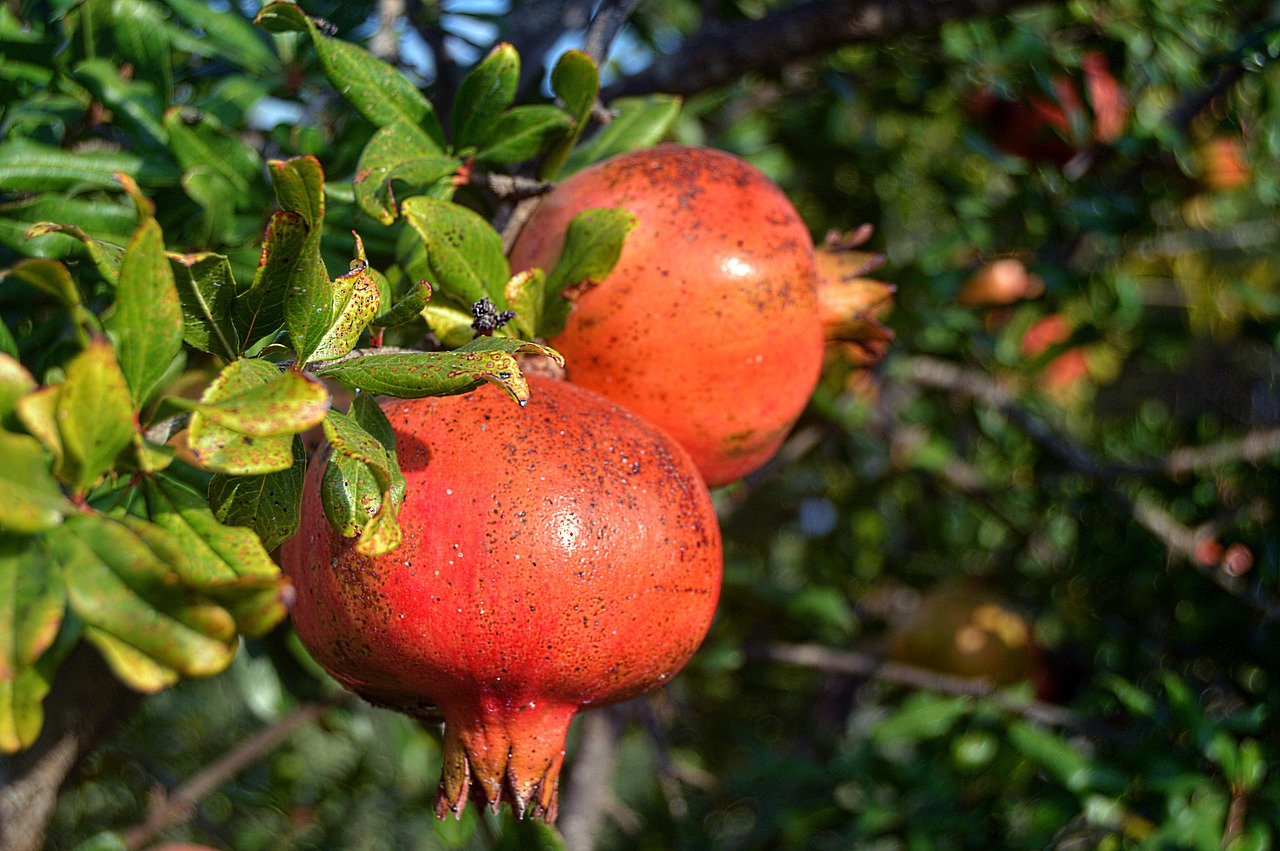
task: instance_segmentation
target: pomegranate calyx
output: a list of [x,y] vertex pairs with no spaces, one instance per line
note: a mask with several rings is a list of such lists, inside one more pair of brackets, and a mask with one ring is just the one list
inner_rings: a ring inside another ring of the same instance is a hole
[[557,810],[559,777],[565,754],[565,742],[570,721],[577,707],[531,701],[513,702],[492,697],[481,698],[479,709],[446,711],[443,769],[435,807],[436,815],[441,818],[451,813],[459,819],[469,797],[486,804],[495,812],[503,802],[509,803],[521,820],[527,815],[553,823]]

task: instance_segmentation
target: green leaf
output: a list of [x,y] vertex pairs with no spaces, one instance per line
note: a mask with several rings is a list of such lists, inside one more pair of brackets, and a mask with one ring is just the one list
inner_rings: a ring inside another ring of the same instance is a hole
[[318,160],[309,155],[285,161],[273,161],[269,165],[276,194],[282,209],[300,216],[307,228],[306,236],[293,263],[281,271],[283,282],[284,321],[300,363],[308,361],[333,323],[333,288],[321,255],[321,244],[325,206],[323,186],[324,175]]
[[418,317],[431,298],[432,292],[430,284],[425,280],[420,280],[410,288],[408,292],[387,311],[375,317],[369,324],[379,327],[392,327],[409,323]]
[[117,348],[120,366],[127,380],[135,406],[140,407],[153,393],[157,384],[181,349],[183,328],[182,308],[171,268],[165,253],[161,229],[154,219],[148,218],[140,227],[128,247],[121,264],[114,309],[105,326],[119,339]]
[[120,187],[115,174],[120,171],[140,180],[150,187],[175,186],[181,173],[168,159],[150,158],[130,153],[84,150],[74,151],[43,145],[23,139],[14,139],[0,144],[0,190],[19,192],[54,192],[95,189],[114,191]]
[[595,62],[582,51],[570,50],[561,55],[551,73],[551,89],[565,106],[573,123],[570,134],[557,145],[545,158],[540,169],[540,176],[547,180],[556,179],[570,152],[586,126],[599,93],[599,73]]
[[182,484],[159,475],[146,479],[144,490],[149,514],[153,523],[169,532],[180,543],[185,559],[176,568],[185,583],[224,605],[232,614],[240,632],[251,635],[262,635],[287,614],[282,597],[286,582],[256,535],[247,528],[223,525],[216,519],[205,499]]
[[468,312],[464,312],[443,302],[431,302],[424,307],[421,314],[426,321],[432,334],[436,336],[446,348],[455,349],[465,345],[475,338],[474,317]]
[[402,211],[406,220],[425,247],[427,263],[434,278],[432,283],[436,290],[467,308],[487,296],[501,309],[505,308],[504,288],[510,274],[500,235],[478,213],[459,205],[418,195],[403,202]]
[[58,524],[66,513],[72,510],[54,477],[50,474],[40,443],[33,437],[16,434],[0,429],[0,526],[7,532],[18,534],[34,534]]
[[458,150],[480,146],[488,142],[503,113],[514,101],[519,78],[520,60],[515,48],[507,43],[500,43],[466,76],[458,87],[451,112],[451,124],[454,146]]
[[573,121],[565,111],[554,105],[538,104],[517,107],[505,113],[490,134],[487,142],[475,155],[476,162],[484,164],[503,164],[524,162],[537,156],[570,131]]
[[550,356],[563,365],[560,355],[548,347],[504,337],[483,337],[454,352],[395,354],[371,354],[329,366],[319,371],[319,375],[368,392],[404,398],[417,398],[465,393],[487,381],[498,385],[522,405],[528,400],[528,386],[515,358],[515,354],[532,353]]
[[683,101],[679,96],[656,94],[643,97],[619,98],[610,102],[610,108],[616,113],[614,118],[568,156],[560,178],[580,170],[590,164],[625,152],[654,146],[663,140],[678,117]]
[[64,382],[26,395],[18,403],[19,414],[24,424],[55,456],[54,473],[75,490],[83,491],[94,485],[112,466],[117,455],[131,444],[136,430],[134,414],[125,380],[109,344],[99,339],[67,363]]
[[342,357],[353,349],[361,334],[381,307],[381,296],[377,280],[372,275],[366,258],[362,240],[357,234],[356,239],[358,259],[353,261],[351,271],[335,279],[332,283],[333,302],[330,309],[333,322],[310,356],[312,360],[321,360]]
[[51,686],[51,680],[38,667],[28,667],[19,672],[11,679],[0,679],[0,752],[12,753],[29,747],[34,744],[43,725],[43,701]]
[[163,150],[168,142],[160,117],[164,105],[154,85],[144,79],[125,79],[120,76],[120,62],[102,58],[80,62],[71,75],[111,112],[120,125],[128,128],[152,148]]
[[111,5],[112,31],[116,49],[134,65],[138,79],[152,83],[161,98],[168,100],[172,89],[168,29],[159,8],[144,0],[113,0]]
[[17,410],[17,402],[23,396],[35,390],[38,386],[31,375],[16,357],[0,351],[0,426]]
[[[279,372],[271,365],[255,359],[235,361],[207,388],[201,403],[190,403],[196,412],[192,425],[196,416],[241,434],[257,436],[289,435],[299,433],[320,423],[328,412],[330,401],[328,392],[323,384],[305,373],[294,370]],[[224,395],[218,383],[226,378],[229,385],[237,379],[228,376],[228,371],[238,364],[263,363],[273,374],[272,379],[260,384],[252,384],[230,395]]]
[[538,336],[538,329],[542,324],[543,306],[546,299],[546,277],[542,270],[537,268],[517,273],[509,280],[505,289],[505,296],[509,307],[515,314],[515,318],[503,329],[511,336],[517,338],[529,338]]
[[239,14],[238,7],[233,6],[228,10],[215,8],[203,0],[164,0],[190,27],[200,31],[202,42],[207,42],[214,48],[213,55],[231,62],[247,72],[273,78],[278,73],[279,61],[258,30]]
[[322,481],[322,505],[330,522],[340,533],[349,536],[358,528],[362,532],[355,548],[362,554],[372,556],[389,552],[399,545],[403,536],[396,517],[403,494],[403,482],[398,499],[394,489],[392,471],[393,463],[384,445],[354,419],[333,411],[324,424],[324,430],[331,452]]
[[19,356],[19,350],[16,341],[6,323],[0,318],[0,353],[6,354],[15,358]]
[[242,295],[237,295],[234,306],[234,320],[243,348],[265,337],[275,335],[284,324],[284,305],[286,292],[295,270],[302,261],[302,256],[308,241],[309,228],[301,215],[286,211],[277,211],[272,216],[265,231],[260,259],[250,288]]
[[10,277],[53,296],[68,309],[78,308],[81,303],[80,295],[65,265],[58,261],[41,258],[22,259],[7,270],[0,270],[0,281]]
[[47,222],[40,222],[27,229],[27,238],[33,238],[52,233],[61,233],[78,240],[102,277],[114,286],[118,283],[120,266],[125,252],[125,247],[93,238],[78,227]]
[[[256,475],[286,470],[293,464],[291,431],[300,431],[318,422],[316,412],[323,418],[328,392],[303,374],[292,371],[281,374],[271,363],[256,359],[241,359],[228,365],[205,391],[192,416],[188,439],[189,446],[201,464],[212,471],[236,475]],[[272,433],[265,436],[248,434],[231,427],[226,423]],[[325,402],[321,404],[317,390],[325,393]],[[265,422],[253,422],[258,416],[265,416]],[[210,417],[220,418],[221,424]]]
[[168,134],[170,147],[183,170],[208,168],[225,180],[235,191],[235,200],[247,200],[252,183],[261,172],[262,162],[256,151],[247,145],[236,135],[229,132],[210,116],[188,107],[173,107],[166,111],[163,124]]
[[193,254],[169,254],[168,258],[182,309],[183,327],[183,339],[193,347],[231,361],[237,357],[239,350],[239,339],[232,317],[232,307],[235,297],[236,285],[228,258],[222,255],[210,253]]
[[396,121],[379,128],[361,153],[353,182],[356,201],[362,211],[383,224],[393,223],[398,212],[391,182],[398,180],[415,190],[431,187],[455,174],[462,162],[457,158],[443,156],[435,142],[416,125]]
[[639,221],[632,212],[618,208],[592,208],[575,215],[566,229],[564,243],[555,267],[548,273],[537,336],[553,337],[563,330],[571,309],[570,303],[562,297],[570,288],[579,288],[599,283],[611,272],[621,253],[626,237]]
[[25,668],[30,667],[53,642],[60,627],[65,609],[66,599],[60,576],[53,568],[43,541],[40,537],[20,538],[4,534],[0,536],[0,681],[13,679]]
[[422,127],[437,146],[441,154],[445,149],[444,136],[431,105],[414,84],[391,65],[373,56],[357,45],[321,34],[313,22],[300,8],[289,2],[275,2],[267,5],[259,13],[256,23],[270,32],[304,32],[310,36],[326,75],[333,86],[362,116],[379,127],[398,121]]
[[71,609],[86,626],[86,637],[99,648],[117,675],[134,689],[151,692],[172,682],[172,673],[190,676],[209,676],[225,669],[237,649],[235,622],[227,610],[187,588],[171,562],[184,556],[178,542],[160,528],[137,520],[131,526],[94,514],[78,514],[47,534],[49,547],[61,568]]
[[301,498],[305,476],[306,454],[301,437],[295,436],[292,443],[292,465],[286,469],[265,475],[237,476],[218,474],[213,476],[209,484],[209,503],[216,518],[224,524],[247,527],[253,530],[267,550],[271,550],[295,534],[300,524]]

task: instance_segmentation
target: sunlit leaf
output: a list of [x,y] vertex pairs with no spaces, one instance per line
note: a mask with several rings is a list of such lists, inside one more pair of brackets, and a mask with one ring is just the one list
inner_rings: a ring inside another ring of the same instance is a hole
[[392,327],[408,323],[417,318],[432,296],[432,288],[426,280],[420,280],[410,288],[408,292],[387,311],[374,317],[369,324],[374,326],[385,327]]
[[[319,421],[313,418],[318,412],[322,418],[327,402],[327,391],[302,374],[291,371],[283,374],[268,362],[256,359],[241,359],[228,365],[206,390],[192,416],[188,440],[190,448],[202,465],[213,471],[235,475],[259,475],[288,469],[293,463],[291,431],[300,431]],[[215,421],[211,416],[220,418],[223,422],[269,432],[266,436],[247,434]],[[254,423],[260,415],[265,415],[265,421]],[[325,401],[320,401],[320,392],[325,392]]]
[[509,267],[503,251],[501,236],[478,213],[458,205],[424,196],[418,196],[405,201],[401,208],[406,220],[426,248],[426,260],[434,278],[431,282],[436,290],[466,307],[487,297],[501,309],[505,307],[504,287],[509,276]]
[[552,70],[551,77],[552,90],[565,106],[573,123],[570,133],[544,158],[539,175],[544,179],[551,180],[557,178],[574,145],[586,127],[599,93],[599,73],[595,62],[586,54],[577,50],[569,50],[560,56]]
[[480,146],[489,140],[503,113],[514,101],[520,68],[520,60],[516,51],[510,44],[500,43],[462,80],[455,95],[450,122],[455,148],[462,149]]
[[550,145],[563,137],[572,127],[573,121],[564,110],[556,106],[544,104],[536,104],[516,107],[503,114],[489,136],[489,141],[474,154],[476,162],[486,164],[504,164],[524,162],[544,152]]
[[340,533],[349,536],[360,529],[360,540],[356,543],[357,551],[370,556],[386,553],[400,544],[402,533],[397,520],[397,512],[403,496],[403,479],[399,481],[398,494],[392,475],[394,463],[383,444],[354,419],[332,411],[323,428],[331,452],[322,482],[322,504],[329,520]]
[[16,411],[18,399],[36,389],[37,385],[34,379],[17,358],[7,353],[0,352],[0,425]]
[[361,334],[382,306],[378,283],[371,274],[365,254],[362,240],[356,235],[358,259],[353,262],[351,271],[333,280],[332,285],[333,302],[330,308],[332,324],[309,357],[313,360],[322,360],[342,357],[353,349]]
[[125,251],[125,247],[94,238],[78,227],[47,222],[34,224],[27,232],[27,237],[33,238],[52,233],[62,233],[79,241],[101,275],[110,283],[114,285],[118,280],[120,267]]
[[430,187],[454,174],[462,162],[457,158],[443,156],[438,147],[417,125],[395,122],[379,128],[361,153],[353,183],[357,203],[364,212],[383,224],[392,224],[397,214],[397,204],[393,191],[393,181],[400,181],[415,191]]
[[325,73],[336,90],[363,116],[375,125],[380,126],[400,121],[422,127],[443,153],[445,147],[443,134],[431,105],[414,84],[391,65],[375,57],[355,44],[321,34],[313,22],[299,7],[287,2],[274,2],[263,7],[255,22],[270,32],[304,32],[310,36]]
[[0,525],[4,530],[18,534],[34,534],[57,524],[71,508],[57,482],[49,471],[41,446],[35,438],[0,430]]
[[569,223],[559,258],[548,274],[537,334],[549,338],[562,331],[570,311],[570,304],[561,297],[569,288],[579,288],[601,282],[611,272],[620,255],[627,236],[639,220],[629,211],[618,208],[594,208],[578,213]]
[[303,216],[287,211],[276,211],[269,220],[263,239],[262,251],[252,283],[246,293],[237,296],[234,306],[234,320],[243,346],[277,332],[284,325],[284,306],[286,293],[295,270],[301,262],[308,240],[309,228]]
[[40,537],[22,538],[3,533],[0,537],[0,680],[12,680],[23,669],[33,665],[38,657],[52,644],[60,626],[65,608],[65,593],[60,575],[54,569]]

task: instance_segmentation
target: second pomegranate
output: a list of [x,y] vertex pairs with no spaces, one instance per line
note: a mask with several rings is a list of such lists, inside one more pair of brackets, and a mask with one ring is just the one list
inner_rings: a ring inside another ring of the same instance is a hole
[[589,208],[622,207],[639,218],[610,276],[581,295],[564,331],[550,341],[567,358],[569,379],[613,399],[665,429],[687,449],[710,486],[727,484],[758,468],[775,454],[814,389],[822,362],[823,334],[817,307],[814,251],[807,227],[782,191],[753,166],[730,154],[706,148],[667,145],[614,157],[571,176],[545,197],[516,242],[511,257],[513,270],[553,267],[572,216]]

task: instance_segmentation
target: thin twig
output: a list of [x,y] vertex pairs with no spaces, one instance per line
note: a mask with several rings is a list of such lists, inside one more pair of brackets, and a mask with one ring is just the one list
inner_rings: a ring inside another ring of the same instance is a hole
[[466,183],[488,190],[500,201],[516,201],[543,195],[555,188],[556,183],[515,175],[476,171],[472,171],[467,178]]
[[587,30],[584,40],[583,51],[596,62],[598,66],[603,64],[607,56],[610,46],[629,18],[639,4],[639,0],[604,0],[597,9]]
[[303,704],[276,722],[260,730],[170,793],[161,792],[154,796],[145,821],[124,833],[124,845],[132,851],[147,844],[161,832],[191,818],[200,802],[235,775],[264,756],[300,728],[314,721],[327,709],[349,698],[343,693],[328,701]]
[[1064,708],[1035,699],[1019,699],[986,680],[954,676],[890,660],[868,653],[834,649],[812,644],[776,644],[748,649],[748,654],[754,657],[827,672],[863,677],[883,682],[952,695],[986,699],[1002,710],[1045,725],[1082,730],[1096,726],[1090,721]]

